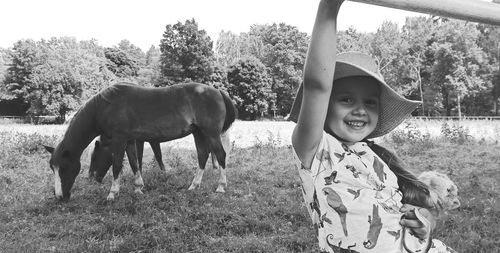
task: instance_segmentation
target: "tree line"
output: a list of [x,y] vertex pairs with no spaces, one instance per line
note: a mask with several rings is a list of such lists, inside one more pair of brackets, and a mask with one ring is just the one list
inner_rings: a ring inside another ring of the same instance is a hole
[[[307,33],[299,31],[296,27],[282,23],[278,24],[252,25],[247,32],[236,34],[222,30],[215,44],[205,31],[199,28],[194,18],[186,21],[167,25],[158,47],[152,46],[146,53],[125,39],[113,47],[101,47],[96,40],[80,41],[70,37],[53,38],[48,40],[19,40],[9,49],[0,48],[0,114],[41,115],[56,115],[62,122],[68,113],[76,110],[89,98],[113,83],[124,81],[147,87],[161,87],[189,81],[201,82],[228,92],[237,106],[241,119],[283,116],[288,115],[297,88],[300,84],[309,38]],[[408,98],[422,101],[422,105],[413,114],[426,116],[481,115],[498,115],[498,102],[500,94],[500,27],[441,18],[420,16],[407,18],[402,28],[390,21],[385,22],[373,33],[362,33],[352,27],[344,31],[339,31],[338,52],[359,51],[372,55],[379,63],[380,71],[389,85]]]

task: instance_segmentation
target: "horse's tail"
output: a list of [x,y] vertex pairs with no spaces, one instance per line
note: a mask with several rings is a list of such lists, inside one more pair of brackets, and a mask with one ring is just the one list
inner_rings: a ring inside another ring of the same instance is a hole
[[225,120],[222,131],[223,133],[230,127],[237,117],[237,110],[229,95],[222,91],[220,91],[221,94],[223,98],[226,109],[226,115]]

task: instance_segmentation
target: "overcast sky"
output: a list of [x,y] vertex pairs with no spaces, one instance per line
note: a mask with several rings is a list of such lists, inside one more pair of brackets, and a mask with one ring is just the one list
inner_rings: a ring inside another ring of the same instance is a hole
[[[184,21],[193,18],[197,21],[199,28],[205,30],[215,43],[220,30],[231,31],[237,34],[249,31],[249,27],[253,24],[261,24],[284,23],[295,26],[301,31],[310,34],[319,0],[253,0],[247,1],[235,0],[84,0],[8,0],[0,2],[0,47],[7,48],[12,47],[15,42],[21,39],[32,39],[36,41],[53,37],[71,36],[79,40],[96,39],[100,45],[107,46],[117,45],[122,39],[126,39],[146,52],[152,45],[158,46],[166,25]],[[368,32],[375,31],[384,20],[390,20],[403,25],[405,17],[423,15],[416,13],[346,1],[342,7],[339,19],[339,30],[344,30],[351,26],[362,32]]]

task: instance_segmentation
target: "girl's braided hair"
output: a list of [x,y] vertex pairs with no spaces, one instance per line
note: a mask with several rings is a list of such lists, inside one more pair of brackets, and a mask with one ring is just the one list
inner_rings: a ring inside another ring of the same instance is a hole
[[388,166],[391,170],[397,177],[398,184],[403,195],[402,203],[409,204],[426,208],[431,209],[439,209],[435,205],[431,199],[430,193],[427,185],[420,181],[417,177],[407,170],[405,168],[406,166],[402,160],[397,157],[394,153],[385,148],[381,146],[376,144],[372,141],[364,140],[368,145]]

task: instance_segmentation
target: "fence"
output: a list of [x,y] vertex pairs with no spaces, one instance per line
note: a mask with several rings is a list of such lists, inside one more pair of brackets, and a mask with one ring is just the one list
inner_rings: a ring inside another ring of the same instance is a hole
[[53,124],[57,123],[58,117],[56,116],[0,116],[0,123],[20,123],[41,124]]
[[426,120],[500,120],[500,116],[461,116],[463,117],[455,116],[415,116],[411,118],[413,119]]

